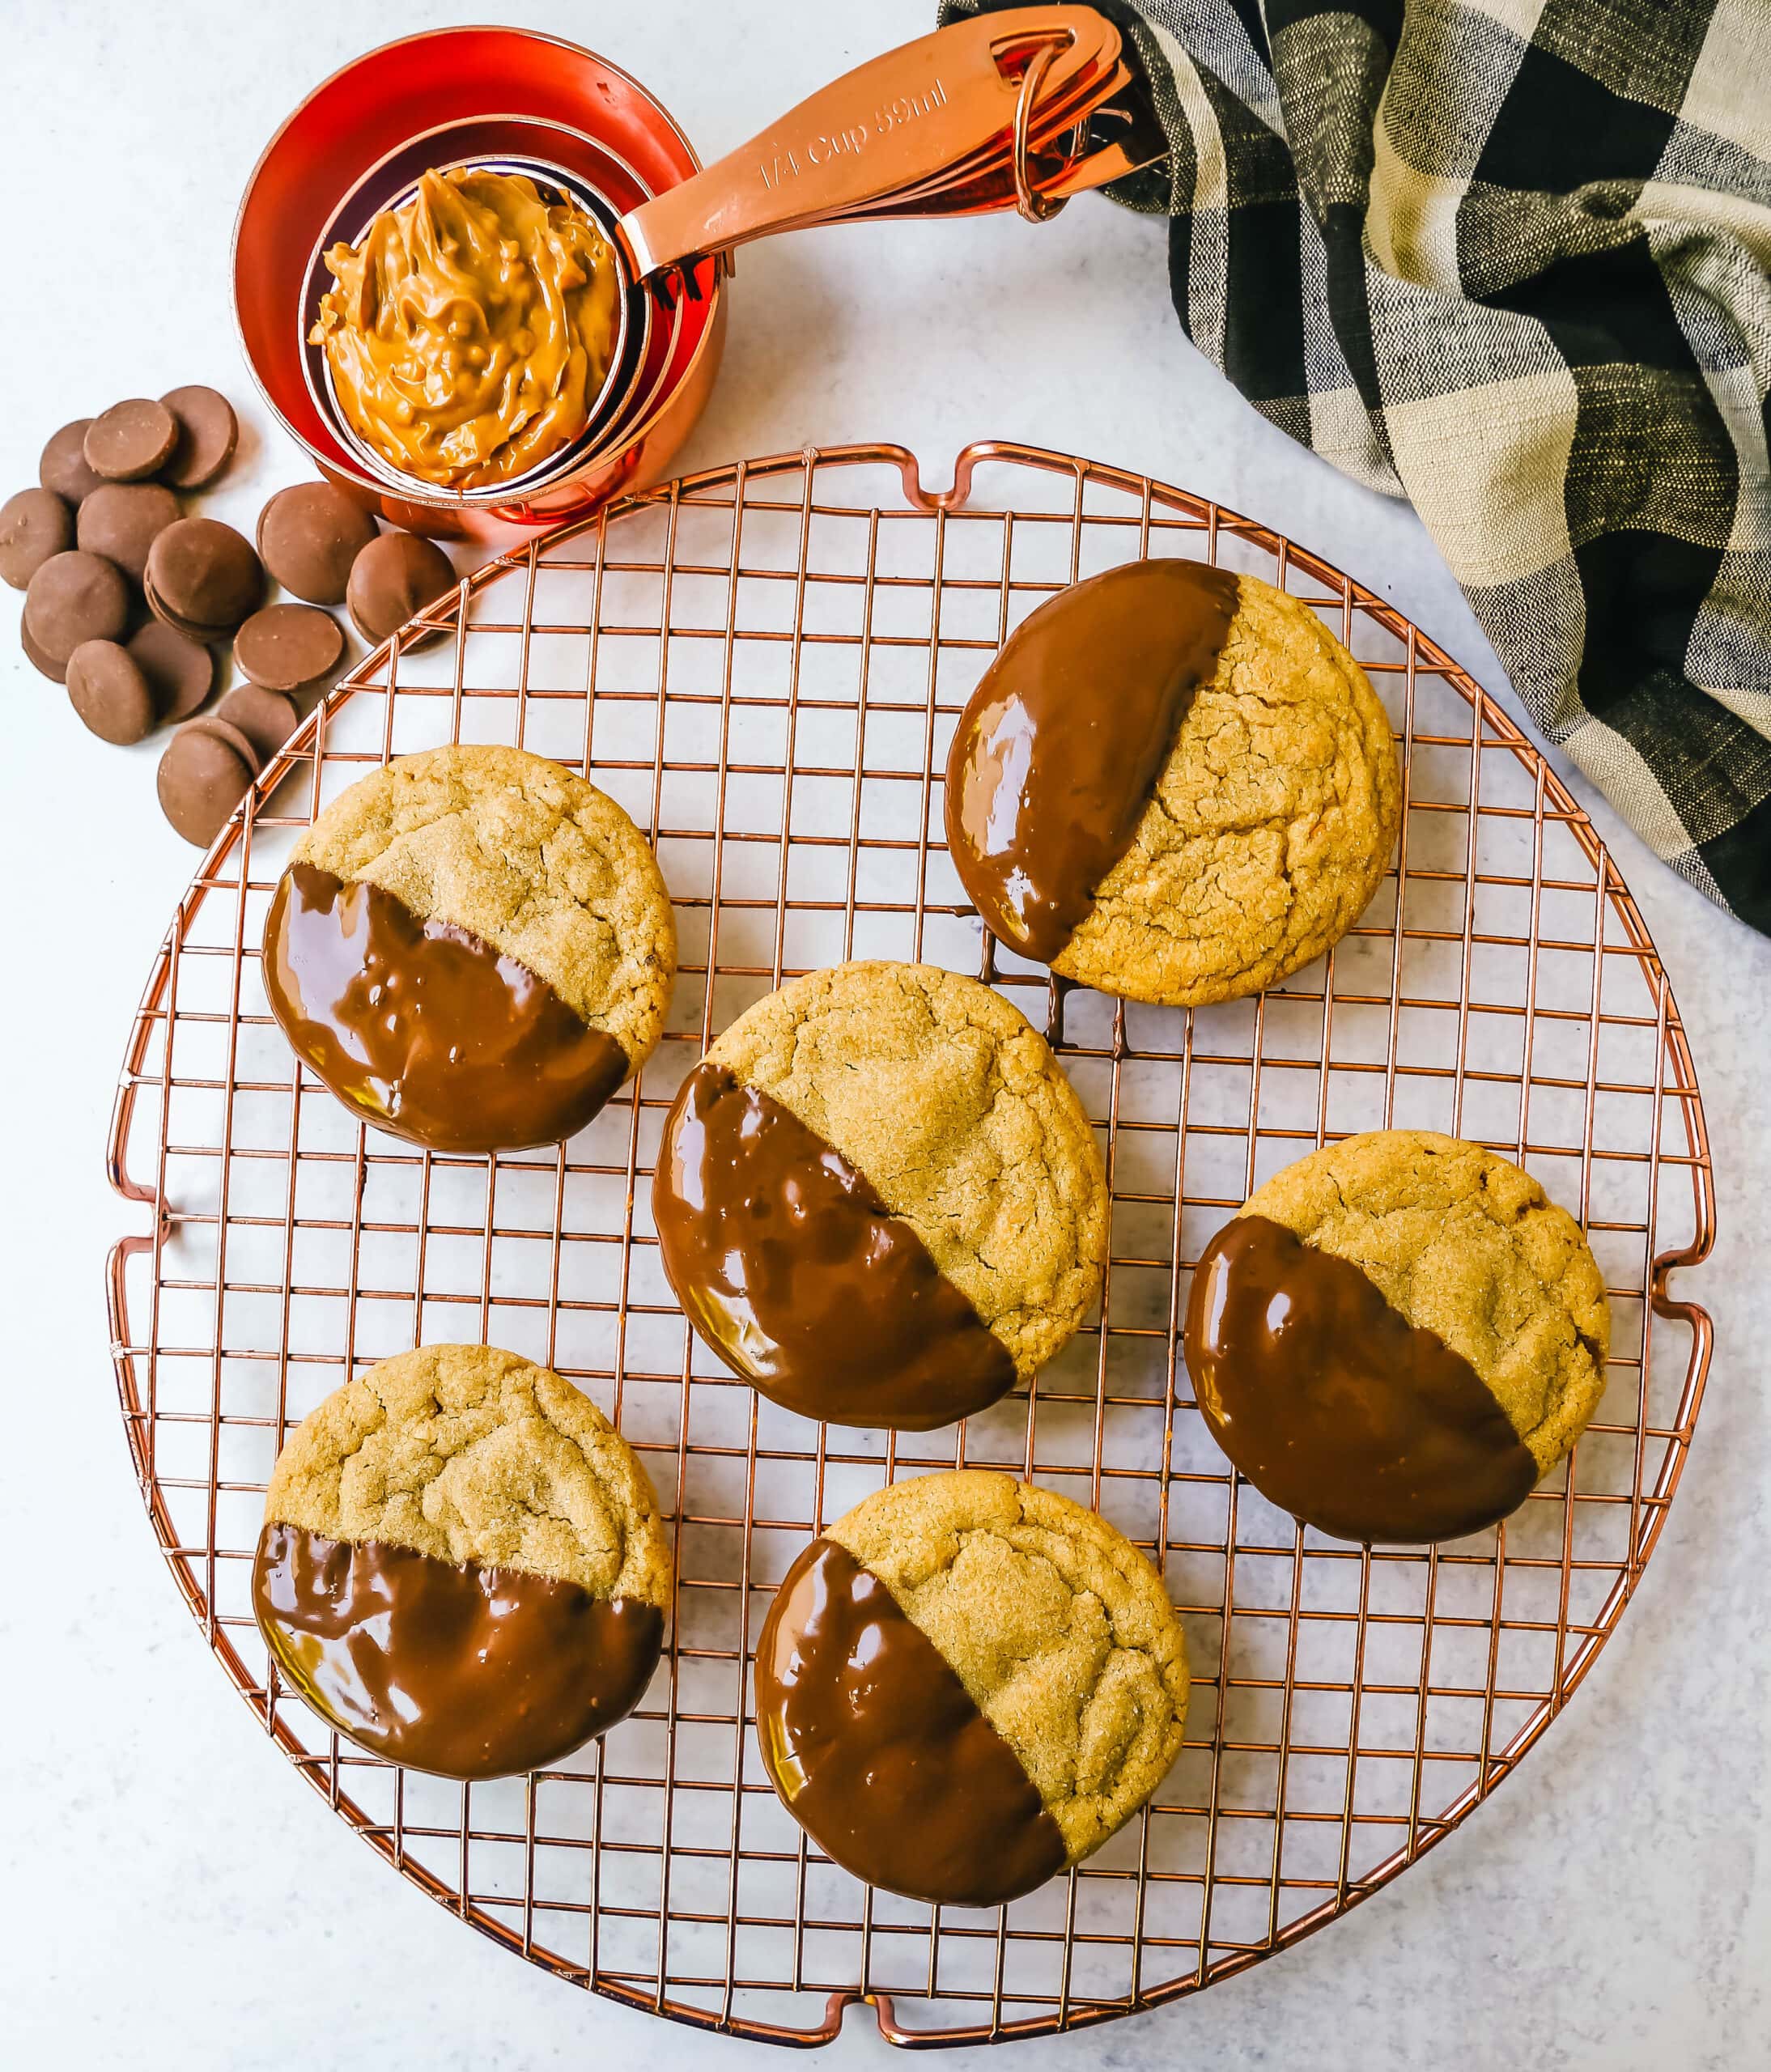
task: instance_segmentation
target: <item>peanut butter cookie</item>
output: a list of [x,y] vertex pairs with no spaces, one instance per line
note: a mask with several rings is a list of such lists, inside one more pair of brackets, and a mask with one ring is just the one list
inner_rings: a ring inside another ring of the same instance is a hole
[[287,1440],[273,1471],[253,1576],[254,1611],[274,1661],[302,1696],[331,1724],[367,1748],[413,1766],[461,1777],[517,1773],[558,1760],[632,1710],[657,1663],[672,1586],[672,1560],[656,1499],[643,1467],[591,1401],[552,1372],[492,1348],[443,1344],[389,1358],[325,1399]]
[[1186,1329],[1187,1356],[1206,1418],[1233,1460],[1276,1503],[1339,1537],[1425,1541],[1472,1532],[1508,1514],[1571,1449],[1603,1394],[1610,1326],[1601,1273],[1579,1225],[1521,1168],[1484,1147],[1431,1132],[1377,1132],[1353,1137],[1289,1166],[1263,1185],[1210,1244],[1195,1276]]
[[1160,1578],[1145,1558],[1101,1518],[1053,1493],[999,1473],[962,1470],[889,1486],[856,1507],[801,1554],[779,1592],[758,1641],[758,1721],[766,1762],[784,1802],[832,1858],[860,1877],[916,1898],[974,1905],[1000,1904],[1097,1850],[1155,1790],[1179,1753],[1189,1693],[1184,1636]]
[[946,828],[954,866],[987,926],[1010,947],[1096,989],[1159,1004],[1196,1005],[1259,991],[1321,954],[1358,919],[1386,870],[1397,831],[1401,792],[1398,759],[1387,721],[1362,669],[1307,606],[1257,579],[1171,559],[1128,564],[1071,587],[1034,613],[1007,642],[961,717],[947,766]]
[[1087,1117],[1047,1044],[1011,1004],[977,982],[935,966],[855,962],[794,980],[753,1007],[721,1035],[684,1086],[666,1122],[652,1195],[665,1267],[694,1327],[734,1369],[788,1407],[843,1423],[924,1429],[976,1411],[1035,1371],[1074,1333],[1098,1297],[1106,1255],[1108,1206],[1104,1169]]
[[592,785],[546,758],[502,746],[453,746],[401,758],[361,780],[328,807],[298,844],[267,920],[264,970],[270,1003],[295,1049],[336,1094],[384,1127],[439,1150],[485,1151],[555,1141],[582,1127],[656,1043],[675,974],[674,925],[669,896],[652,851],[622,808]]

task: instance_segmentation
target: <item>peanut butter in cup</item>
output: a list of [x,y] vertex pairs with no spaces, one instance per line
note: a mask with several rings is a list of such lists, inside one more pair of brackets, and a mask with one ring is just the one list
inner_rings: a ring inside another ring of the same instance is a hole
[[1304,1242],[1286,1226],[1255,1212],[1236,1216],[1211,1239],[1194,1275],[1185,1327],[1185,1355],[1206,1423],[1232,1462],[1271,1502],[1330,1535],[1356,1541],[1422,1543],[1460,1537],[1497,1522],[1519,1506],[1539,1479],[1539,1466],[1502,1408],[1467,1361],[1432,1331],[1410,1323],[1357,1263]]
[[410,198],[378,214],[358,245],[337,244],[325,259],[336,284],[323,296],[309,341],[324,350],[339,406],[357,434],[396,470],[441,488],[466,489],[510,481],[539,466],[585,431],[614,352],[622,284],[616,257],[595,219],[570,200],[549,201],[527,176],[472,167],[425,173]]
[[819,1537],[805,1548],[788,1571],[763,1625],[755,1662],[758,1731],[765,1764],[781,1800],[826,1854],[860,1879],[906,1896],[943,1904],[997,1906],[1034,1889],[1065,1864],[1065,1838],[1012,1749],[978,1709],[953,1669],[877,1577],[835,1541]]
[[1049,964],[1089,912],[1097,889],[1129,849],[1193,694],[1215,671],[1236,609],[1238,590],[1234,575],[1189,560],[1158,559],[1126,564],[1072,585],[1039,607],[1010,635],[967,703],[953,737],[946,770],[945,816],[949,848],[962,884],[989,931],[1013,951]]
[[686,1080],[666,1122],[652,1190],[664,1269],[694,1329],[729,1366],[773,1400],[809,1416],[851,1425],[928,1429],[982,1410],[1013,1387],[1017,1370],[1008,1351],[940,1270],[914,1227],[891,1213],[866,1178],[779,1101],[706,1059]]
[[626,1075],[629,1061],[619,1042],[582,1020],[542,979],[468,929],[433,918],[419,921],[394,894],[366,880],[347,883],[316,865],[298,860],[279,882],[267,920],[262,975],[271,1008],[293,1047],[334,1094],[383,1128],[435,1149],[470,1153],[542,1144],[571,1136],[599,1111]]
[[255,1616],[278,1668],[308,1704],[341,1733],[389,1761],[469,1781],[523,1773],[558,1762],[627,1715],[641,1698],[661,1653],[662,1612],[639,1599],[600,1599],[575,1582],[510,1568],[449,1563],[396,1544],[335,1540],[294,1526],[270,1522],[261,1533],[252,1577]]

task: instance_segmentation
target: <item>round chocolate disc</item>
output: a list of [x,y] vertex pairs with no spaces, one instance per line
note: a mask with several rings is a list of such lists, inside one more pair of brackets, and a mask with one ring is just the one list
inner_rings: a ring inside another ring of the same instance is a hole
[[262,762],[268,761],[281,747],[295,726],[299,713],[294,700],[285,694],[248,681],[227,692],[216,708],[215,717],[237,728],[252,744]]
[[255,683],[275,691],[294,690],[321,677],[336,665],[343,651],[343,633],[329,614],[307,604],[278,603],[258,610],[240,626],[235,638],[235,659],[243,673]]
[[67,663],[66,681],[70,703],[87,728],[102,739],[121,746],[144,739],[157,723],[156,700],[145,673],[126,649],[109,640],[91,640],[77,648]]
[[84,457],[84,437],[93,419],[76,420],[62,427],[48,442],[40,459],[40,483],[75,506],[89,493],[100,486],[104,478],[90,468]]
[[153,692],[159,721],[180,721],[198,710],[210,694],[214,682],[215,660],[211,649],[155,619],[142,626],[127,642],[128,652],[142,671]]
[[154,618],[188,639],[203,644],[217,644],[231,639],[231,628],[213,626],[186,619],[169,609],[159,596],[151,575],[144,574],[142,592]]
[[32,638],[29,629],[21,617],[19,626],[20,644],[27,657],[40,673],[51,680],[59,683],[66,681],[66,664],[53,660]]
[[256,778],[265,760],[249,736],[220,714],[219,708],[216,713],[197,718],[185,731],[188,732],[204,732],[226,743],[247,765],[252,775]]
[[170,459],[160,470],[160,480],[180,490],[205,486],[219,475],[234,454],[238,433],[237,418],[227,398],[211,388],[195,384],[176,388],[159,399],[177,422],[178,439]]
[[132,398],[114,405],[91,422],[85,434],[83,449],[86,463],[98,475],[111,481],[137,481],[155,473],[171,456],[178,440],[178,422],[164,404],[146,398]]
[[22,490],[0,505],[0,578],[13,588],[24,589],[39,567],[53,556],[67,550],[74,544],[74,514],[66,501],[51,490],[40,487]]
[[359,633],[372,644],[389,638],[416,612],[453,587],[457,580],[450,560],[434,542],[410,534],[391,532],[366,546],[352,566],[346,596],[350,614]]
[[184,518],[170,525],[153,541],[144,575],[144,587],[151,608],[182,631],[200,635],[206,631],[221,637],[255,612],[264,593],[264,571],[250,543],[232,528],[213,519]]
[[265,505],[257,524],[258,548],[268,571],[282,586],[299,597],[315,604],[333,605],[343,603],[354,559],[378,536],[375,520],[347,495],[328,482],[307,482],[280,491]]
[[23,618],[37,646],[51,661],[64,665],[76,648],[91,639],[115,639],[122,635],[130,620],[130,594],[123,575],[113,563],[94,554],[74,549],[55,554],[42,563],[30,580],[26,594]]
[[149,550],[155,537],[180,517],[179,506],[171,490],[154,482],[104,482],[82,502],[78,512],[77,533],[80,549],[113,562],[138,584],[143,580]]
[[201,724],[180,728],[163,754],[157,775],[157,790],[163,812],[177,832],[193,844],[207,847],[251,786],[253,772],[248,758],[226,737]]

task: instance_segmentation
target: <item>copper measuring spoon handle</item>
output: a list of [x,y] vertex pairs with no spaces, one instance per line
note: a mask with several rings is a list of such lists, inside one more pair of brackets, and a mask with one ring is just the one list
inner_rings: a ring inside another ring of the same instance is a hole
[[[1129,83],[1118,28],[1090,6],[1057,5],[1004,11],[955,23],[882,55],[832,82],[724,159],[624,215],[616,230],[636,278],[779,231],[857,216],[941,213],[949,195],[953,213],[1016,205],[1030,216],[1055,213],[1061,201],[1042,202],[1026,175],[1030,154],[1047,152]],[[1064,193],[1093,183],[1068,154],[1057,168]]]

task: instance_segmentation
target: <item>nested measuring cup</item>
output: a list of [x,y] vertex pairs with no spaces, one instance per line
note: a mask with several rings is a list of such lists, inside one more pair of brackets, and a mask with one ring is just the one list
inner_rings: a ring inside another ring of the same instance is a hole
[[[750,240],[813,224],[893,215],[957,214],[1014,207],[1034,220],[1054,214],[1072,193],[1118,177],[1162,155],[1162,136],[1136,91],[1116,27],[1089,6],[1026,7],[955,23],[856,68],[705,171],[664,109],[629,76],[592,53],[527,32],[446,30],[374,51],[326,83],[289,120],[254,171],[236,230],[236,302],[247,352],[268,400],[328,476],[413,529],[494,536],[509,523],[553,524],[656,478],[682,441],[710,388],[722,333],[726,254]],[[621,345],[585,431],[525,477],[476,489],[442,490],[397,470],[356,436],[305,344],[325,280],[316,255],[376,196],[376,207],[398,204],[427,165],[518,162],[591,208],[604,225],[622,274]]]

